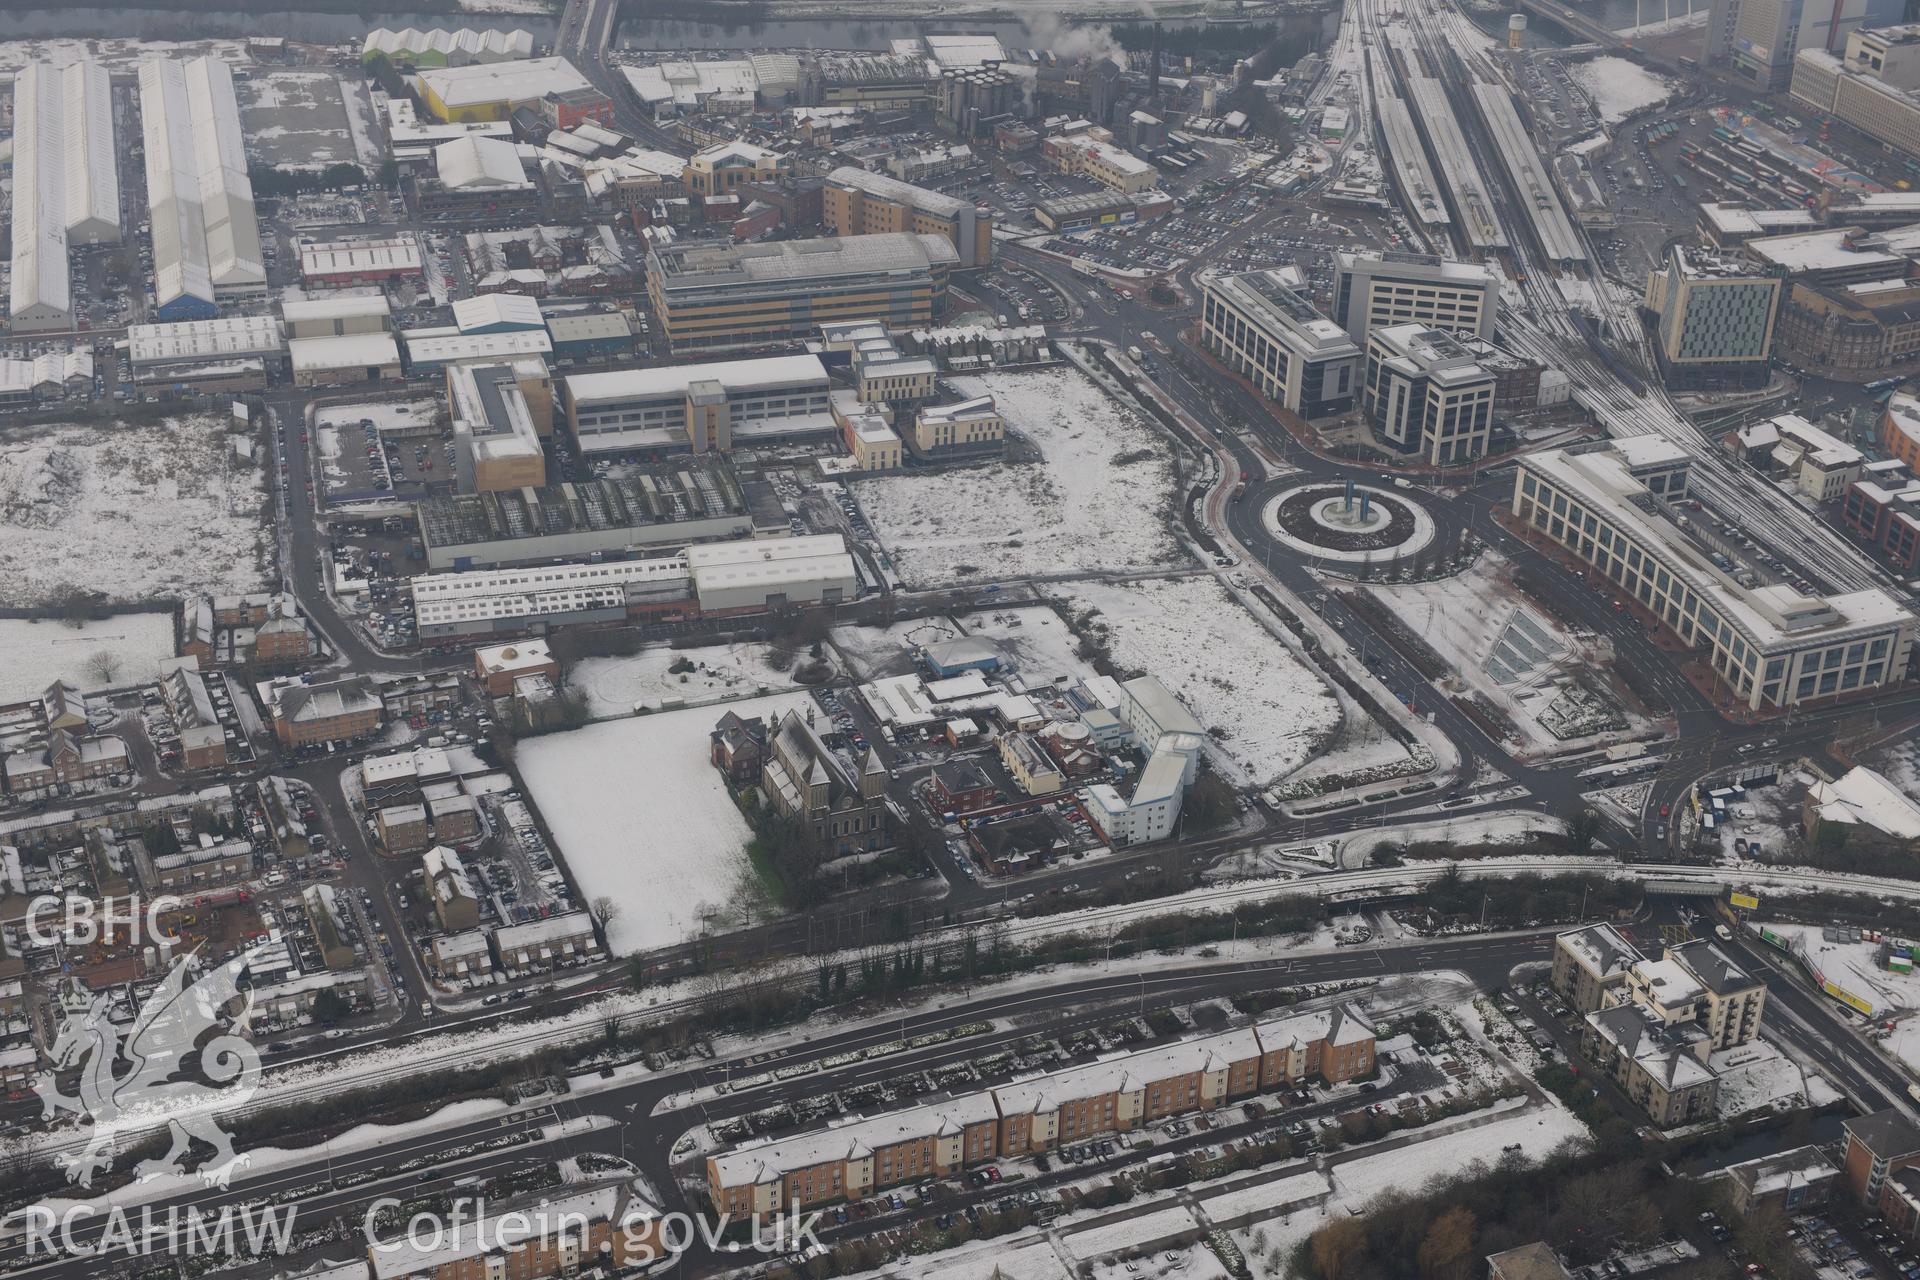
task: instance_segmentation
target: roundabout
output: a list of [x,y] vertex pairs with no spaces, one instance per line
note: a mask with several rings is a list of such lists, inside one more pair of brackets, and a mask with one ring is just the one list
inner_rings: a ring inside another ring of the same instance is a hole
[[1343,565],[1386,562],[1421,552],[1435,537],[1435,520],[1422,506],[1400,494],[1369,486],[1324,483],[1299,486],[1276,494],[1265,503],[1259,519],[1263,533],[1302,556]]

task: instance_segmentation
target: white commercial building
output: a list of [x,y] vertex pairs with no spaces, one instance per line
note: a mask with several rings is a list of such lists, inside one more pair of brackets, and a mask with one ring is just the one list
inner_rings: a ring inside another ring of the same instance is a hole
[[1534,453],[1519,460],[1513,514],[1591,563],[1695,650],[1750,709],[1789,706],[1904,681],[1918,624],[1914,614],[1880,589],[1811,597],[1731,559],[1724,547],[1707,543],[1693,519],[1669,504],[1685,492],[1686,456],[1664,443],[1631,439]]
[[1388,251],[1363,253],[1335,252],[1335,292],[1330,316],[1364,349],[1371,326],[1415,322],[1459,335],[1467,334],[1487,340],[1493,337],[1498,316],[1499,292],[1492,273],[1485,265],[1445,260],[1436,256],[1410,252]]
[[175,365],[220,359],[262,357],[275,367],[283,362],[286,346],[279,323],[272,315],[248,315],[177,323],[133,325],[127,331],[128,358],[137,378],[149,371]]
[[217,313],[219,302],[231,297],[262,297],[266,291],[266,276],[231,71],[225,62],[211,56],[184,61],[155,58],[142,62],[139,74],[157,317],[161,320],[207,318]]
[[418,631],[423,640],[455,636],[526,631],[557,623],[625,618],[629,603],[683,600],[690,595],[690,573],[683,557],[671,556],[600,563],[572,563],[418,576],[411,580]]
[[828,373],[817,355],[797,355],[575,375],[564,378],[563,393],[569,426],[582,454],[665,448],[727,451],[740,441],[833,431]]
[[835,604],[855,597],[860,583],[854,561],[839,533],[797,537],[702,544],[687,548],[684,555],[703,614],[758,610],[805,604]]
[[24,67],[15,75],[11,244],[10,326],[14,332],[69,330],[74,323],[68,256],[69,243],[112,243],[121,239],[119,196],[109,75],[103,67],[89,60],[57,67],[35,62]]
[[524,189],[532,186],[519,157],[519,149],[513,142],[497,138],[467,136],[435,146],[433,156],[436,176],[443,187],[458,191]]

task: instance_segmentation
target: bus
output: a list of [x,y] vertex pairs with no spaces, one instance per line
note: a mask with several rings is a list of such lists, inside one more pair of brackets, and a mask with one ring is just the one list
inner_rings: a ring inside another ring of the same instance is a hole
[[1795,117],[1791,116],[1782,116],[1778,123],[1789,129],[1797,130],[1803,127],[1801,121]]
[[1712,136],[1720,141],[1731,142],[1735,140],[1736,135],[1729,129],[1723,126],[1716,126],[1712,131]]
[[1750,157],[1757,159],[1767,154],[1765,148],[1750,140],[1742,139],[1734,143],[1735,149]]
[[1685,191],[1689,188],[1687,180],[1683,174],[1675,173],[1671,179],[1676,188],[1681,191]]
[[1896,387],[1904,380],[1898,376],[1878,380],[1864,385],[1863,390],[1870,393],[1891,389]]
[[1728,180],[1740,187],[1751,189],[1756,185],[1756,180],[1753,175],[1741,169],[1729,167],[1727,174]]

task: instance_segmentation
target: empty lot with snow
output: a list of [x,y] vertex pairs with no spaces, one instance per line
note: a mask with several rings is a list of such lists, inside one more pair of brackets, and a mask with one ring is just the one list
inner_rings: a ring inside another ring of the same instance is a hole
[[642,708],[657,710],[669,699],[687,703],[725,699],[785,690],[795,686],[792,663],[783,671],[770,663],[771,646],[763,643],[743,642],[685,649],[650,647],[630,656],[585,658],[576,662],[568,674],[568,685],[585,693],[590,714],[597,718],[631,715]]
[[174,622],[171,614],[155,612],[121,614],[76,625],[59,620],[0,619],[0,651],[7,659],[0,667],[0,703],[11,703],[39,696],[53,681],[63,677],[90,691],[102,685],[94,673],[110,664],[114,671],[105,683],[118,686],[154,679],[159,661],[174,656]]
[[516,755],[518,766],[587,902],[606,894],[621,906],[607,933],[617,955],[675,944],[699,931],[704,917],[719,931],[761,919],[765,910],[762,890],[744,850],[750,831],[709,759],[709,734],[720,716],[730,710],[745,718],[774,716],[808,705],[808,694],[794,693],[609,721],[522,741]]
[[997,579],[1115,569],[1151,569],[1179,564],[1184,555],[1168,529],[1175,481],[1166,441],[1133,410],[1116,402],[1078,370],[1062,367],[1034,372],[1001,372],[951,379],[964,396],[993,395],[1009,429],[1037,449],[1044,459],[851,480],[850,486],[905,582],[920,586],[984,578]]
[[235,460],[223,416],[195,415],[159,421],[100,425],[52,425],[0,443],[0,599],[13,606],[40,606],[83,591],[113,602],[248,592],[264,588],[272,544],[264,519],[260,471]]
[[1225,755],[1230,777],[1247,784],[1268,785],[1297,768],[1328,740],[1340,722],[1340,707],[1319,677],[1229,596],[1211,576],[1199,576],[1114,583],[1088,582],[1063,584],[1078,629],[1106,643],[1116,664],[1131,674],[1154,674],[1174,692],[1213,736],[1216,758]]

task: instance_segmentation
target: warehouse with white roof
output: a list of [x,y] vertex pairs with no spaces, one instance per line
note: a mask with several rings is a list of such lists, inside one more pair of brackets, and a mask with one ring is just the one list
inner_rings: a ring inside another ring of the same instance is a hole
[[218,58],[202,57],[184,61],[152,57],[141,64],[139,75],[147,189],[153,246],[156,317],[162,320],[206,318],[216,314],[222,299],[265,296],[266,282],[257,221],[230,67]]
[[684,555],[702,614],[749,612],[799,605],[838,604],[858,594],[859,577],[843,538],[837,533],[773,539],[756,539],[689,546]]
[[122,237],[109,75],[103,67],[89,60],[58,67],[32,62],[15,75],[10,311],[11,327],[15,333],[71,329],[74,321],[68,255],[69,243],[114,243]]

